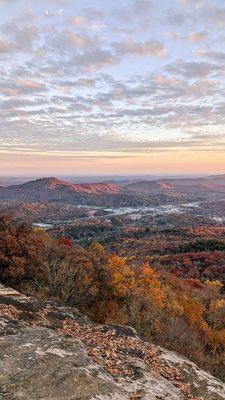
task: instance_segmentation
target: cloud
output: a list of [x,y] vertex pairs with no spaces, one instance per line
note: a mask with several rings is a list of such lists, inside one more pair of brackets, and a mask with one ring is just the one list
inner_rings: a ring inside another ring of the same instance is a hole
[[118,54],[124,56],[122,55],[130,54],[140,56],[148,56],[161,57],[165,57],[166,55],[166,50],[164,46],[161,42],[155,40],[151,40],[143,42],[136,42],[131,40],[127,40],[119,43],[115,43],[114,46]]
[[209,34],[205,31],[201,31],[203,32],[191,32],[187,34],[176,33],[172,35],[175,39],[184,40],[191,43],[199,42],[204,40],[207,39],[208,35]]
[[181,4],[194,7],[197,8],[198,8],[204,5],[206,1],[207,0],[179,0]]
[[131,6],[129,7],[128,14],[129,16],[129,9],[130,11],[130,15],[133,15],[134,17],[139,16],[144,16],[147,14],[152,14],[153,10],[155,9],[155,5],[154,4],[151,0],[134,0],[131,2]]
[[4,34],[12,43],[15,51],[31,51],[34,43],[38,38],[38,29],[36,25],[37,21],[37,17],[31,12],[27,10],[21,17],[15,18],[7,22],[2,26],[1,30]]
[[61,56],[66,53],[70,54],[76,54],[80,50],[91,49],[95,49],[99,41],[95,36],[91,36],[85,33],[78,33],[73,31],[69,29],[59,30],[56,28],[51,30],[51,31],[47,36],[45,44],[42,49],[47,53],[51,51]]
[[136,21],[140,21],[140,18],[147,17],[147,18],[151,17],[155,8],[155,7],[152,1],[148,0],[134,0],[130,1],[129,6],[124,6],[122,5],[119,9],[119,6],[116,10],[116,15],[122,20],[133,21],[138,22]]
[[96,83],[94,79],[88,78],[80,78],[80,79],[75,82],[74,81],[74,86],[87,87],[91,87],[95,86]]
[[197,55],[203,57],[208,58],[216,62],[225,62],[225,52],[213,50],[209,51],[203,50],[197,52]]
[[45,91],[46,87],[44,83],[40,83],[32,81],[30,81],[26,79],[16,78],[15,80],[11,79],[8,79],[0,81],[0,86],[1,94],[6,96],[9,97],[15,97],[19,95],[33,94]]
[[186,35],[185,39],[190,42],[196,42],[204,40],[207,38],[207,32],[203,31],[205,32],[192,32]]
[[83,14],[87,17],[85,18],[92,19],[100,19],[104,16],[103,15],[102,7],[100,7],[88,6],[83,9]]
[[66,23],[80,29],[85,30],[83,29],[88,30],[99,31],[105,28],[106,26],[103,21],[104,17],[103,13],[101,9],[96,7],[87,7],[82,10],[82,14],[73,16],[69,18],[67,18]]
[[67,31],[66,33],[65,31],[66,41],[67,39],[69,43],[76,46],[77,47],[81,48],[85,47],[89,47],[94,46],[94,41],[90,38],[86,36],[77,34],[73,32],[69,31]]
[[38,92],[42,91],[46,89],[46,86],[42,83],[40,83],[24,79],[18,79],[17,78],[16,83],[18,86],[18,90],[22,92]]
[[1,110],[2,109],[19,108],[23,107],[32,106],[36,104],[33,100],[22,98],[13,98],[15,99],[5,100],[0,103]]
[[16,3],[16,0],[0,0],[0,4],[6,5],[10,3]]
[[6,40],[0,38],[0,54],[3,53],[7,53],[13,51],[14,47],[13,47],[12,43],[11,43]]
[[78,16],[71,17],[67,19],[67,23],[68,23],[76,27],[83,28],[87,27],[87,24],[88,22],[86,17],[82,15],[76,15]]
[[118,58],[109,50],[105,50],[97,47],[92,50],[89,50],[83,53],[75,54],[66,64],[65,62],[65,67],[73,68],[80,68],[82,71],[87,72],[93,72],[103,68],[109,65],[113,65],[118,63]]
[[186,12],[175,10],[177,9],[171,8],[173,9],[170,9],[165,12],[164,20],[163,22],[170,25],[175,26],[180,28],[182,25],[191,24],[195,21],[195,15]]
[[[29,1],[29,6],[36,12],[26,11],[25,3],[12,0],[15,9],[7,3],[7,12],[2,17],[2,30],[0,42],[1,63],[0,72],[0,141],[15,149],[17,145],[35,151],[39,149],[58,152],[77,149],[95,151],[121,149],[128,154],[136,149],[173,148],[187,148],[192,145],[205,147],[220,141],[219,133],[225,121],[224,107],[225,83],[225,56],[221,41],[223,26],[219,13],[223,8],[217,0],[201,7],[201,1],[188,1],[172,0],[168,3],[162,0],[126,0],[121,3],[103,3],[99,0],[95,0],[96,7],[84,7],[87,2],[67,0],[40,0],[38,7],[34,0]],[[48,19],[44,13],[46,7],[49,11]],[[63,7],[63,17],[57,14]],[[19,15],[17,4],[20,2]]]
[[116,30],[123,32],[132,33],[133,29],[135,29],[139,32],[144,32],[149,30],[155,23],[155,11],[157,7],[155,6],[155,2],[150,0],[131,0],[125,3],[123,3],[115,9],[115,16],[119,21],[117,27],[116,25]]
[[204,78],[217,72],[221,70],[221,67],[216,64],[207,62],[185,62],[179,61],[179,62],[168,65],[165,68],[165,70],[176,75],[180,75],[186,78],[193,79],[199,79]]
[[87,78],[83,77],[85,78],[80,78],[77,80],[59,80],[55,81],[56,85],[58,86],[72,88],[78,87],[89,88],[94,88],[96,85],[96,80],[91,78]]
[[211,24],[220,29],[220,28],[224,28],[225,24],[225,7],[221,7],[213,6],[210,5],[210,6],[204,8],[202,14],[202,18],[205,18],[206,22]]

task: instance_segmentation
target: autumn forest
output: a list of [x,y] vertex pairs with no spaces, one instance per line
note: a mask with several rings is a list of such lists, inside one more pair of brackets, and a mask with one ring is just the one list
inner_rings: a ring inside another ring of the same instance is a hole
[[70,237],[49,232],[40,227],[35,227],[12,214],[2,214],[0,221],[0,274],[2,283],[15,288],[22,292],[43,300],[47,299],[78,308],[96,322],[125,324],[134,327],[141,336],[162,346],[179,352],[221,379],[225,379],[224,370],[225,344],[225,227],[195,227],[146,231],[127,229],[126,238],[102,244],[95,242],[82,246],[77,244]]

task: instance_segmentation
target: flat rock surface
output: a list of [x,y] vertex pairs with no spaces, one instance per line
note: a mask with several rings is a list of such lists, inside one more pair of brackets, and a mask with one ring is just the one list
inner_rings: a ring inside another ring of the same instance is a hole
[[0,285],[0,400],[90,400],[94,399],[105,400],[161,400],[184,400],[188,399],[197,400],[218,400],[225,399],[225,384],[199,368],[193,363],[183,357],[144,341],[139,337],[133,328],[116,325],[107,326],[94,324],[77,310],[73,308],[65,307],[49,302],[42,302]]

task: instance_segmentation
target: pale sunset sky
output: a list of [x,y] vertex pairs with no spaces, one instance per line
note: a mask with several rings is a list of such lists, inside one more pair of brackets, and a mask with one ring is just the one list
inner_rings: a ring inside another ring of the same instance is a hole
[[225,173],[225,0],[121,0],[0,0],[0,175],[71,175],[148,174]]

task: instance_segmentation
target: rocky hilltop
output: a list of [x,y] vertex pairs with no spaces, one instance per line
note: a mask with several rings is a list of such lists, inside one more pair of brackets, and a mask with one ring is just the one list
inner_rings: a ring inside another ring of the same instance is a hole
[[199,368],[193,363],[183,357],[142,340],[132,328],[118,325],[98,325],[93,323],[76,309],[62,306],[51,302],[42,302],[0,285],[0,400],[90,400],[94,399],[105,400],[164,400],[183,400],[188,399],[197,400],[216,400],[225,399],[225,384]]

